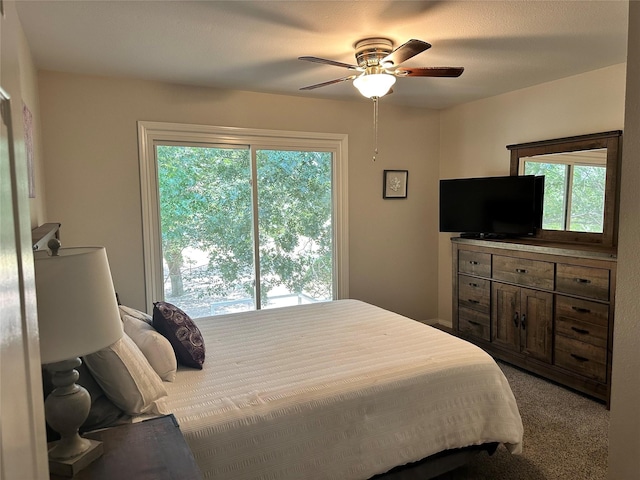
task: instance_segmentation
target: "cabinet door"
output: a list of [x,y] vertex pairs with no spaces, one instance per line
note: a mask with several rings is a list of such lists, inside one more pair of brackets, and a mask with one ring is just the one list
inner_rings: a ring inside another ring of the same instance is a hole
[[496,344],[516,351],[520,351],[520,287],[492,282],[492,308],[491,313],[492,329],[492,341]]
[[521,312],[520,324],[521,332],[520,343],[522,352],[532,357],[546,362],[551,363],[552,359],[552,335],[553,313],[553,294],[547,292],[543,292],[521,288],[520,308]]

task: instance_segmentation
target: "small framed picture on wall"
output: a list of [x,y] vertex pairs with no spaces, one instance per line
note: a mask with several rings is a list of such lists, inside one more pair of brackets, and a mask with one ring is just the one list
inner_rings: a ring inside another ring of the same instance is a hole
[[407,198],[408,170],[384,170],[383,187],[383,199],[402,199]]

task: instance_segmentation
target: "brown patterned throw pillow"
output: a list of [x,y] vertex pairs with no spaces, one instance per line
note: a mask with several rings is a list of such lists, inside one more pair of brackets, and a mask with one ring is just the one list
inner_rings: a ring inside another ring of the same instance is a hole
[[185,366],[201,369],[205,358],[205,350],[204,341],[201,332],[190,317],[183,311],[179,308],[167,302],[158,302],[154,304],[153,317],[153,327],[169,340],[175,352],[178,363]]

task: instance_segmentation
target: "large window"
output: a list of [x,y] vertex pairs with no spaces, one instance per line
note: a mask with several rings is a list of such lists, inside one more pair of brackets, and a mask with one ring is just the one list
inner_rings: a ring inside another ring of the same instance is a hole
[[140,155],[142,178],[147,304],[164,299],[181,307],[194,318],[242,310],[305,303],[346,297],[346,206],[344,190],[346,180],[345,137],[295,133],[232,129],[140,122]]

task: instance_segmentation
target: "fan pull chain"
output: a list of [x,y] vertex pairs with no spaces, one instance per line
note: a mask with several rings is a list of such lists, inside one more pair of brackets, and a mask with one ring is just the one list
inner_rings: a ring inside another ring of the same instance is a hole
[[374,150],[373,161],[376,162],[376,157],[378,153],[378,103],[379,97],[375,96],[371,98],[373,98],[374,106]]

